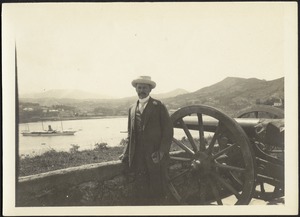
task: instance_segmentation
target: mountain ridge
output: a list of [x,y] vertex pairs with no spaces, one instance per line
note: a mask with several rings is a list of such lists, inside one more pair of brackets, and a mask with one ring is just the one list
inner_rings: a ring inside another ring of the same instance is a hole
[[249,106],[255,105],[258,100],[263,101],[273,97],[276,98],[280,98],[284,99],[284,77],[268,81],[255,78],[249,78],[227,77],[221,81],[214,84],[210,86],[202,88],[194,92],[171,98],[169,98],[164,102],[171,107],[178,107],[178,108],[189,105],[203,104],[215,107],[220,109],[230,114]]
[[[247,107],[255,105],[258,102],[264,102],[270,100],[270,98],[280,98],[284,100],[284,77],[268,81],[262,79],[252,78],[227,77],[219,82],[192,92],[185,93],[185,91],[181,91],[181,89],[177,89],[173,91],[174,96],[170,95],[171,91],[167,93],[160,94],[149,94],[153,97],[163,102],[169,110],[178,110],[179,108],[191,105],[206,105],[214,107],[221,110],[229,115],[231,115]],[[20,99],[21,102],[30,102],[37,103],[48,106],[62,104],[73,106],[85,111],[100,111],[104,110],[107,111],[112,110],[112,113],[108,112],[105,114],[114,115],[127,114],[129,106],[133,104],[137,100],[137,96],[133,96],[131,97],[113,99],[57,99],[53,98],[31,99]]]
[[[121,100],[135,98],[137,97],[135,96],[124,97],[120,98],[112,97],[105,95],[98,94],[85,91],[76,89],[53,89],[41,93],[21,94],[20,98],[23,99],[40,99],[44,98],[55,99],[65,99],[84,100],[82,99],[89,100],[117,100]],[[171,91],[162,93],[154,94],[150,94],[154,97],[160,98],[161,99],[175,96],[187,93],[190,93],[182,88],[178,88]]]
[[54,98],[61,99],[65,98],[74,99],[80,99],[99,98],[105,99],[109,98],[113,98],[111,96],[94,93],[82,90],[76,89],[52,89],[42,92],[30,93],[26,94],[22,94],[21,93],[20,98]]

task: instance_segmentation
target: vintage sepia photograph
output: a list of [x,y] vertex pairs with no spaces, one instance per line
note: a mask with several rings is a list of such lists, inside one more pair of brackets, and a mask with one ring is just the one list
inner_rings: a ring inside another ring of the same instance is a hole
[[298,206],[298,43],[297,2],[158,2],[2,3],[2,77],[3,97],[2,102],[3,132],[3,216],[68,215],[227,215],[235,214],[246,215],[298,214]]

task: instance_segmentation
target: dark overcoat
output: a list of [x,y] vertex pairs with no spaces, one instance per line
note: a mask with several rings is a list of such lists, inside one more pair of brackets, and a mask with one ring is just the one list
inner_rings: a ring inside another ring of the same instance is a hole
[[[165,157],[169,156],[168,155],[173,136],[173,128],[171,120],[168,112],[165,106],[161,101],[154,99],[150,97],[148,102],[143,112],[142,117],[142,140],[146,161],[147,167],[150,172],[157,172],[160,168],[163,162],[159,163],[154,163],[151,157],[152,153],[159,151],[163,152]],[[131,167],[135,153],[136,146],[135,125],[136,110],[138,101],[129,108],[128,122],[128,142],[124,152],[124,157],[128,158],[129,167]]]

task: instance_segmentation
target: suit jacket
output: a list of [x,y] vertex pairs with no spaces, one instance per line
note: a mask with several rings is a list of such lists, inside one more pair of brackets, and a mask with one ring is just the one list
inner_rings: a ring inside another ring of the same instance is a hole
[[[168,155],[173,136],[173,128],[172,123],[165,105],[158,100],[154,99],[150,97],[148,102],[142,114],[142,127],[143,131],[142,134],[142,138],[143,148],[145,149],[146,161],[148,167],[159,167],[159,165],[153,163],[151,156],[153,152],[159,151],[163,152],[166,157]],[[135,130],[135,117],[137,105],[138,101],[129,108],[128,122],[128,140],[127,145],[124,152],[124,157],[128,157],[128,162],[130,167],[132,165],[133,157],[135,153],[136,144],[135,137],[136,139]]]

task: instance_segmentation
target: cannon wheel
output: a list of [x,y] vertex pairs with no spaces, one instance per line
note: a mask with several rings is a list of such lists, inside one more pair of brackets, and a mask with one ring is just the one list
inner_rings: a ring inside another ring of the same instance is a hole
[[242,110],[235,114],[234,117],[241,118],[274,118],[272,119],[279,118],[284,118],[284,112],[282,109],[271,106],[265,105],[256,105]]
[[[284,118],[284,110],[272,106],[264,105],[257,105],[242,110],[238,112],[235,116],[235,117],[240,118],[264,118],[279,119]],[[284,190],[282,186],[274,186],[273,190],[269,191],[265,191],[265,184],[268,184],[261,181],[259,182],[258,183],[259,189],[255,190],[254,197],[260,199],[267,200],[265,201],[270,200],[275,198],[282,197],[284,194]],[[260,148],[258,147],[257,146],[256,150]],[[258,144],[253,144],[256,145]],[[268,154],[270,153],[265,153]]]
[[[221,205],[225,204],[246,205],[251,201],[253,193],[255,189],[255,180],[256,174],[255,157],[247,136],[243,130],[236,121],[218,110],[208,106],[198,105],[181,108],[171,116],[174,128],[178,128],[186,134],[187,141],[183,142],[175,138],[177,132],[175,132],[169,155],[170,159],[166,174],[167,178],[167,185],[171,193],[179,204],[205,205],[210,204],[214,204]],[[193,116],[198,122],[197,130],[193,129],[185,123],[184,118],[188,116]],[[208,129],[203,123],[203,118],[212,117],[217,123],[214,130]],[[191,130],[198,135],[198,142],[196,136],[192,137]],[[207,137],[207,134],[213,134]]]

